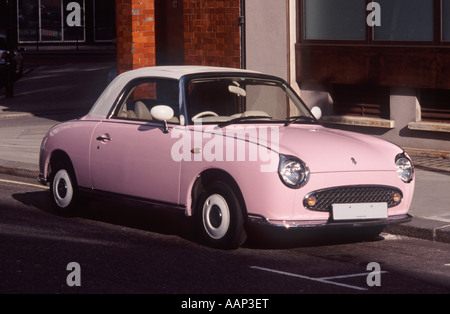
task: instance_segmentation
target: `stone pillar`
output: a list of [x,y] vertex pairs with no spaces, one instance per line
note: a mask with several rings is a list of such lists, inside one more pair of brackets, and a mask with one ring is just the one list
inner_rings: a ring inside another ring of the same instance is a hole
[[155,46],[155,11],[154,0],[116,0],[116,16],[117,38],[117,65],[119,74],[129,70],[156,65]]

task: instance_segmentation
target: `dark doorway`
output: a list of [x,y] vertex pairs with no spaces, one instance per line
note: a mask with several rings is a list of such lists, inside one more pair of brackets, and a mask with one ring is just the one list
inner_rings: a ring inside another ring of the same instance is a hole
[[176,1],[172,0],[155,0],[155,8],[156,12],[155,16],[156,30],[156,65],[180,65],[184,64],[184,34],[183,11],[183,0]]

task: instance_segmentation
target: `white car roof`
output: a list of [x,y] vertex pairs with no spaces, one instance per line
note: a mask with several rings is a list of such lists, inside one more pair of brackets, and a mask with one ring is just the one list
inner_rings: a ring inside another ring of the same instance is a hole
[[122,74],[122,75],[132,79],[134,78],[150,76],[163,77],[175,79],[179,79],[183,76],[192,74],[211,73],[235,72],[242,73],[260,73],[254,71],[232,68],[222,67],[204,66],[186,65],[181,66],[163,66],[147,67],[129,71]]
[[184,65],[182,66],[161,66],[141,68],[125,72],[116,77],[102,93],[90,111],[90,115],[102,118],[106,118],[110,110],[112,105],[119,95],[125,85],[132,80],[135,79],[147,77],[157,77],[180,80],[184,75],[207,73],[225,73],[248,74],[256,74],[261,73],[255,71],[223,67],[199,66],[194,66]]

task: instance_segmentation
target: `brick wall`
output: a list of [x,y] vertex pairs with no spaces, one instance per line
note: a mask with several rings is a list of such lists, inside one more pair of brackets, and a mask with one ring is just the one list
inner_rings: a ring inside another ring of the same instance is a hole
[[[240,28],[238,19],[240,15],[240,0],[183,0],[185,65],[196,65],[225,66],[239,68],[241,59],[240,34]],[[128,70],[156,65],[155,44],[155,11],[154,0],[116,0],[117,53],[117,65],[119,74]]]
[[196,65],[224,66],[240,68],[240,29],[238,19],[240,15],[240,0],[183,0],[184,12],[184,34],[185,64]]
[[155,21],[154,0],[116,0],[116,16],[117,38],[117,65],[119,73],[129,70],[149,66],[153,66],[156,64],[155,57]]

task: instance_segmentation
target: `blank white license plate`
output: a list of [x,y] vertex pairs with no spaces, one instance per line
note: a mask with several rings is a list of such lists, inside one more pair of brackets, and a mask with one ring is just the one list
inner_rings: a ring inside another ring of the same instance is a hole
[[333,220],[352,220],[375,219],[388,218],[388,208],[387,203],[357,203],[355,204],[333,204],[332,208],[333,216]]

